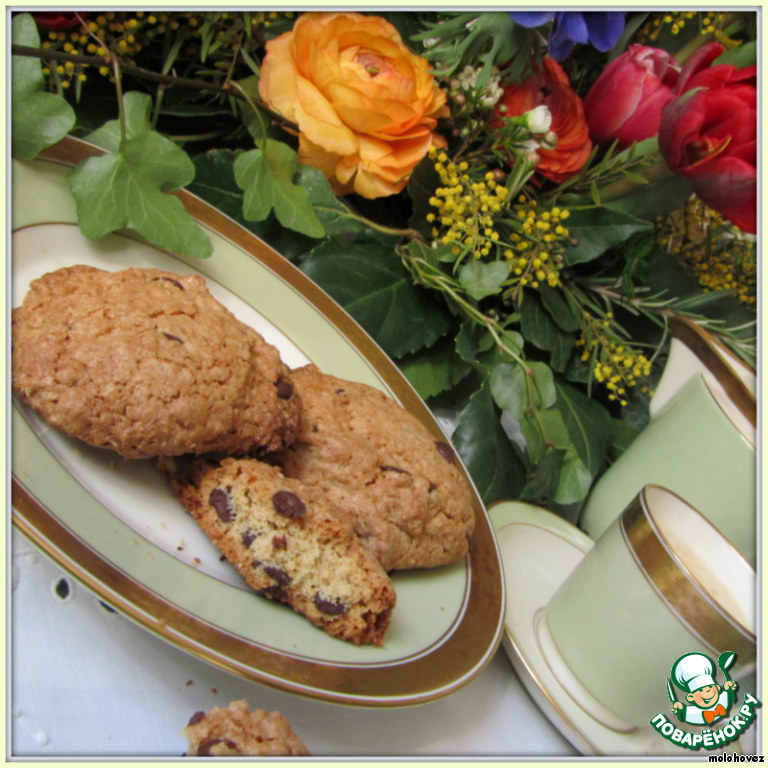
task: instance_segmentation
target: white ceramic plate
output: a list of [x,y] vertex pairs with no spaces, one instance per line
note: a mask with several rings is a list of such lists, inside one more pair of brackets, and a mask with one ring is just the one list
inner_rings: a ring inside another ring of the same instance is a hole
[[[12,417],[13,522],[45,552],[115,608],[182,649],[245,678],[314,697],[348,703],[382,706],[418,703],[446,695],[475,677],[490,659],[500,641],[505,600],[498,552],[487,514],[477,494],[473,496],[476,527],[470,554],[464,561],[442,568],[395,573],[394,580],[398,601],[383,647],[359,647],[328,636],[286,607],[255,596],[188,517],[149,462],[129,461],[64,436],[17,402]],[[446,439],[435,419],[391,361],[339,306],[286,260],[253,235],[194,196],[181,192],[181,200],[211,238],[215,252],[209,260],[186,260],[163,252],[121,232],[92,242],[82,237],[65,177],[68,167],[99,150],[71,137],[45,153],[45,158],[13,164],[12,304],[19,306],[31,280],[51,270],[75,263],[109,269],[146,265],[181,273],[200,272],[215,297],[278,348],[289,367],[311,362],[331,374],[373,385],[392,395],[426,425],[437,439]]]

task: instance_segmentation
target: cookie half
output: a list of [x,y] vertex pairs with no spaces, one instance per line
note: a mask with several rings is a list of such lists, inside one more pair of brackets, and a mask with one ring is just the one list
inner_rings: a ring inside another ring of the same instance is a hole
[[392,582],[371,553],[363,545],[349,526],[338,519],[324,500],[310,495],[300,482],[283,476],[279,469],[255,459],[226,458],[219,463],[197,459],[163,459],[159,467],[168,474],[175,494],[226,559],[235,566],[248,584],[262,596],[285,603],[329,634],[357,644],[381,644],[397,598]]

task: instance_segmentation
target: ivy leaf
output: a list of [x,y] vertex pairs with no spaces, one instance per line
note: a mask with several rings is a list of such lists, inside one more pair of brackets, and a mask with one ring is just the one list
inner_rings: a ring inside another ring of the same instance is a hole
[[477,301],[499,292],[503,283],[509,275],[509,268],[506,263],[496,261],[488,263],[477,261],[470,261],[461,267],[458,277],[463,287],[472,299]]
[[323,227],[327,236],[344,233],[351,233],[363,231],[365,227],[339,199],[333,192],[327,179],[318,169],[300,164],[296,178],[296,183],[306,190],[315,212]]
[[469,375],[472,370],[472,366],[462,360],[457,354],[448,340],[444,339],[430,348],[422,350],[399,361],[398,364],[401,370],[418,392],[422,398],[427,399],[448,391]]
[[525,468],[501,426],[499,413],[494,404],[487,380],[471,397],[459,416],[457,427],[452,436],[453,443],[467,467],[485,504],[501,499],[518,498],[525,481]]
[[212,254],[212,243],[189,215],[179,199],[164,192],[188,184],[194,176],[194,166],[184,151],[157,133],[151,131],[126,141],[122,152],[106,154],[81,161],[66,176],[76,201],[80,229],[87,238],[98,238],[120,229],[133,229],[153,244],[182,255],[206,257]]
[[[42,150],[56,143],[66,136],[76,123],[75,112],[64,98],[43,90],[44,80],[40,61],[32,57],[12,56],[11,96],[12,100],[11,124],[12,128],[12,156],[19,159],[32,159]],[[31,15],[25,13],[14,17],[12,21],[12,43],[38,48],[40,40],[35,22]]]
[[236,183],[244,192],[243,210],[246,220],[263,221],[273,209],[280,224],[289,229],[314,238],[322,238],[326,231],[314,211],[307,190],[293,182],[298,166],[297,153],[285,143],[266,138],[261,148],[244,152],[236,158],[234,167]]
[[624,212],[601,207],[596,209],[572,211],[568,221],[568,229],[572,238],[576,238],[577,244],[566,249],[566,259],[569,266],[590,261],[600,256],[610,248],[620,244],[636,233],[650,230],[653,226],[652,222],[641,219]]
[[[131,139],[139,136],[152,130],[149,118],[152,100],[149,95],[141,92],[132,91],[124,94],[123,99],[123,108],[125,119],[126,138]],[[120,120],[116,119],[107,122],[102,126],[85,137],[87,141],[95,144],[110,152],[116,153],[120,151],[121,133]]]
[[432,293],[415,285],[394,249],[394,241],[383,242],[367,234],[362,234],[353,239],[338,237],[329,238],[314,248],[301,264],[302,270],[323,288],[338,302],[367,330],[389,355],[397,359],[432,345],[453,327],[454,321],[445,307],[436,301]]

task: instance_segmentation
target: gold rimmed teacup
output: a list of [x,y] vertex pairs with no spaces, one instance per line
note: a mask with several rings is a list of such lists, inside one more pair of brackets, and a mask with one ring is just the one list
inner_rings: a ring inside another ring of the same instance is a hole
[[727,396],[701,373],[690,378],[681,389],[635,438],[626,450],[596,481],[582,509],[579,525],[592,539],[597,539],[646,484],[656,484],[669,488],[684,497],[718,528],[754,567],[757,555],[757,517],[756,430]]
[[680,496],[660,486],[649,485],[631,502],[567,578],[546,606],[546,623],[552,647],[587,694],[572,690],[574,700],[594,701],[629,727],[645,728],[653,714],[669,708],[665,684],[671,666],[682,654],[696,650],[716,657],[725,650],[737,653],[737,663],[732,675],[736,680],[752,672],[755,662],[755,572],[746,560],[709,521]]
[[756,384],[755,371],[722,343],[717,337],[690,319],[673,315],[669,319],[671,338],[668,360],[650,403],[650,416],[655,417],[692,377],[698,374],[704,375],[710,386],[720,390],[754,429],[757,423]]

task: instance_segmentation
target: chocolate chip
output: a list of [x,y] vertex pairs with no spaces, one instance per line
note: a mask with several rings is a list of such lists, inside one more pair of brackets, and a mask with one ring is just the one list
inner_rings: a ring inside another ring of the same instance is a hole
[[273,579],[281,586],[286,586],[291,583],[291,576],[284,570],[276,566],[268,566],[264,566],[264,572]]
[[440,441],[436,441],[435,444],[438,451],[443,458],[447,461],[452,464],[455,462],[455,456],[452,447],[448,444],[444,442]]
[[196,711],[190,718],[188,722],[188,726],[191,726],[197,724],[205,718],[206,714],[204,711]]
[[348,609],[345,604],[338,600],[331,601],[322,597],[318,594],[316,594],[313,601],[318,610],[327,615],[336,616],[344,614]]
[[381,465],[380,470],[384,472],[388,471],[410,475],[411,473],[404,469],[396,466],[390,465]]
[[233,741],[229,739],[211,738],[201,742],[198,748],[197,756],[211,756],[211,748],[218,744],[224,743],[229,750],[237,750],[237,744]]
[[256,591],[256,594],[270,599],[282,601],[286,601],[286,593],[282,586],[275,584],[275,585],[263,588],[263,589]]
[[235,513],[231,506],[228,493],[223,488],[214,488],[211,492],[209,498],[209,504],[214,508],[222,522],[227,523],[233,521],[235,517]]
[[172,334],[162,331],[163,335],[169,340],[174,341],[180,343],[184,343],[182,339]]
[[182,284],[178,280],[165,276],[161,276],[159,277],[153,278],[153,281],[166,281],[171,283],[181,290],[185,290]]
[[251,561],[251,567],[255,569],[263,565],[262,561],[258,560],[259,559],[255,559]]
[[278,398],[286,400],[291,398],[294,393],[294,389],[292,383],[286,379],[281,377],[277,381],[275,384]]
[[272,540],[272,545],[273,549],[278,550],[283,550],[287,549],[287,540],[285,536],[274,536]]
[[242,543],[247,549],[259,535],[252,530],[252,529],[248,529],[242,533],[241,538]]
[[306,512],[306,508],[304,502],[295,494],[289,491],[281,490],[274,494],[272,498],[274,507],[277,513],[285,517],[292,519],[300,518],[304,516]]

